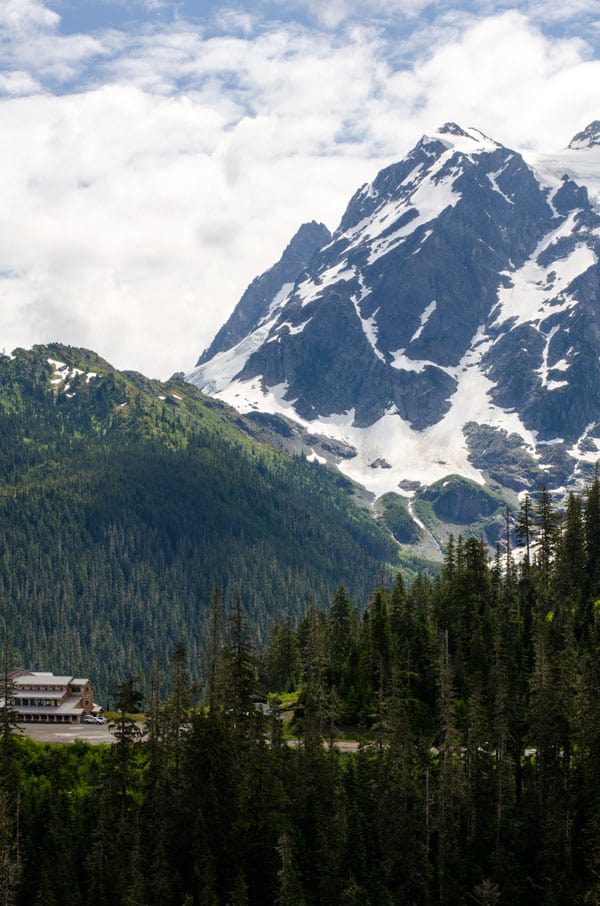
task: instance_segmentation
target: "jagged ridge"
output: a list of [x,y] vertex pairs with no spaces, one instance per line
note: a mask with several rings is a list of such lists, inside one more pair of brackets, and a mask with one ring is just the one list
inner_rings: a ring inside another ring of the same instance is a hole
[[454,473],[513,492],[543,479],[555,488],[587,479],[600,447],[600,300],[599,270],[600,220],[595,205],[600,166],[598,121],[573,138],[566,152],[533,162],[477,131],[448,123],[432,136],[424,136],[405,159],[385,169],[353,196],[336,232],[317,252],[266,324],[221,355],[208,360],[188,379],[243,409],[287,414],[317,435],[328,435],[355,448],[356,456],[340,463],[340,468],[378,494],[395,489],[409,496],[419,487]]

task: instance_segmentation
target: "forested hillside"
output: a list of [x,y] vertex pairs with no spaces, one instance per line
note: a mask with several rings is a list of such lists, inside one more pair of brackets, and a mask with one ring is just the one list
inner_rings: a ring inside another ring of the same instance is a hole
[[276,615],[304,613],[310,599],[325,601],[342,580],[358,595],[364,595],[387,564],[398,564],[396,544],[352,499],[350,484],[342,477],[300,458],[287,458],[248,436],[253,427],[230,408],[207,398],[180,379],[161,384],[134,373],[119,373],[90,351],[48,345],[0,357],[0,613],[21,664],[29,668],[91,675],[103,702],[119,676],[131,670],[147,680],[154,658],[166,659],[178,641],[184,644],[197,671],[206,611],[213,587],[220,586],[226,598],[239,589],[252,629],[260,640]]
[[[259,662],[238,599],[224,614],[218,594],[213,597],[204,701],[197,707],[184,649],[178,648],[168,666],[168,693],[157,671],[146,704],[146,743],[125,711],[130,684],[121,684],[123,709],[114,724],[118,744],[105,748],[40,746],[14,737],[5,711],[0,738],[0,865],[8,902],[17,906],[183,906],[468,906],[582,906],[599,902],[600,740],[600,483],[597,479],[583,499],[571,497],[561,518],[545,493],[525,501],[517,524],[525,555],[517,566],[506,548],[491,565],[477,539],[455,540],[438,578],[377,585],[359,615],[343,588],[338,589],[326,613],[312,606],[299,625],[281,624]],[[283,692],[293,687],[299,693],[293,723],[300,744],[287,746],[276,711]],[[327,745],[350,720],[362,744],[349,755]],[[270,718],[254,706],[258,693],[276,691]]]

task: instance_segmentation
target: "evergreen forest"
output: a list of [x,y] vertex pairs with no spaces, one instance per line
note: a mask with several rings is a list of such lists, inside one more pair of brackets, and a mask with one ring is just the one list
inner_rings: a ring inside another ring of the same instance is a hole
[[153,660],[168,660],[178,642],[185,644],[194,670],[202,650],[212,588],[218,586],[230,596],[243,587],[246,615],[258,643],[263,645],[272,619],[283,611],[298,619],[311,596],[326,602],[341,582],[360,600],[366,596],[382,570],[399,568],[397,543],[355,500],[352,485],[338,472],[277,452],[247,419],[178,378],[162,384],[132,372],[118,372],[91,351],[51,344],[0,357],[0,628],[12,639],[19,664],[28,669],[92,677],[99,702],[108,706],[116,678],[129,672],[140,674],[147,690]]
[[[439,575],[376,582],[367,600],[354,600],[341,585],[325,610],[312,603],[298,620],[287,618],[275,626],[260,654],[250,632],[241,596],[234,595],[226,608],[218,588],[212,593],[201,691],[194,686],[185,645],[176,645],[168,662],[154,664],[142,726],[131,713],[138,699],[134,677],[123,677],[116,690],[115,745],[44,746],[18,736],[9,706],[1,712],[0,864],[2,903],[32,906],[361,906],[487,904],[564,906],[600,903],[600,482],[597,477],[583,496],[570,495],[564,513],[558,513],[546,491],[524,499],[514,526],[508,513],[506,542],[491,562],[482,543],[473,537],[452,540]],[[513,530],[520,543],[518,553],[512,549]]]

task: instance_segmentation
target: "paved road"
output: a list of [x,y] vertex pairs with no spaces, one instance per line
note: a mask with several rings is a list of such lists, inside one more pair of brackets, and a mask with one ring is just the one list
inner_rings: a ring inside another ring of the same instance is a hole
[[[19,725],[24,735],[41,742],[62,743],[67,744],[79,739],[92,744],[110,744],[116,742],[115,737],[109,732],[108,724],[99,725],[87,724],[34,724],[28,723]],[[360,743],[354,741],[338,740],[333,744],[343,752],[357,752]],[[299,745],[299,740],[290,738],[286,743],[293,747]],[[328,744],[324,742],[324,747]]]
[[108,729],[108,724],[67,724],[63,725],[53,724],[34,724],[28,723],[18,725],[25,735],[40,742],[72,743],[76,740],[82,740],[91,744],[110,744],[116,741]]

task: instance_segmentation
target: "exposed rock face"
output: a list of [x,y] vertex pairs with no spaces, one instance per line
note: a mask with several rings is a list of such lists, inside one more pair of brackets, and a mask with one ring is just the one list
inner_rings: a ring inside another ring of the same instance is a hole
[[[456,152],[439,139],[423,139],[405,161],[381,172],[371,186],[364,187],[354,196],[331,243],[315,257],[306,277],[295,288],[266,341],[249,358],[239,376],[242,381],[260,374],[267,385],[287,383],[286,399],[294,400],[297,413],[306,418],[354,409],[355,425],[366,426],[377,420],[391,406],[417,430],[436,423],[447,410],[456,383],[447,366],[458,366],[478,328],[495,304],[504,269],[521,266],[544,234],[554,226],[556,216],[544,192],[520,156],[489,141],[459,133],[468,149]],[[423,216],[420,206],[433,208],[435,226]]]
[[431,502],[436,516],[444,521],[467,525],[475,523],[481,518],[489,517],[499,510],[503,503],[502,499],[485,488],[457,476],[451,476],[448,478],[437,482],[429,488],[421,495],[422,499]]
[[583,149],[592,147],[596,145],[600,145],[600,120],[596,120],[591,123],[583,130],[574,136],[569,145],[569,149]]
[[415,482],[427,485],[451,472],[516,491],[532,480],[547,480],[554,488],[587,477],[600,450],[600,218],[576,169],[578,155],[585,157],[585,172],[600,171],[600,124],[597,120],[576,136],[569,146],[569,176],[530,167],[522,155],[473,130],[446,123],[433,137],[423,137],[404,160],[385,169],[354,195],[333,237],[313,223],[305,255],[290,255],[299,233],[275,268],[253,282],[189,380],[240,408],[279,412],[356,449],[358,455],[341,463],[342,470],[379,494]]
[[262,319],[267,316],[270,306],[285,286],[293,285],[305,269],[314,255],[330,238],[329,230],[322,224],[313,221],[302,225],[290,242],[279,261],[273,267],[253,281],[245,292],[228,321],[219,331],[208,349],[203,352],[197,364],[201,364],[208,361],[217,354],[234,346],[257,327]]

